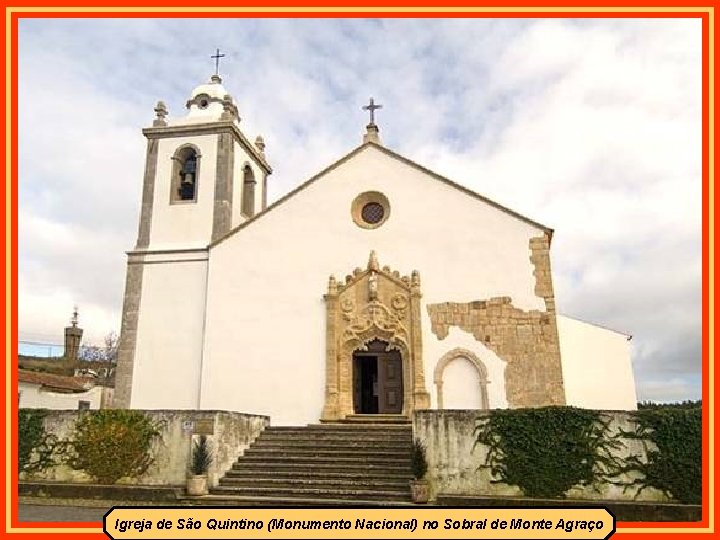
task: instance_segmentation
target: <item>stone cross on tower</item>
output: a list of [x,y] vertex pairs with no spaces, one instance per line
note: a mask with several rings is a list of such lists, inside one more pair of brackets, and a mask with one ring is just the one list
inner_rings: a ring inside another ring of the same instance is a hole
[[382,105],[377,105],[374,103],[374,99],[370,96],[369,104],[362,107],[363,110],[366,110],[370,112],[370,125],[375,125],[374,118],[374,114],[375,110],[377,110],[383,107]]
[[219,49],[220,48],[216,49],[216,54],[211,56],[211,58],[215,59],[216,68],[215,73],[216,76],[219,75],[219,62],[220,58],[224,57],[226,55],[220,53]]

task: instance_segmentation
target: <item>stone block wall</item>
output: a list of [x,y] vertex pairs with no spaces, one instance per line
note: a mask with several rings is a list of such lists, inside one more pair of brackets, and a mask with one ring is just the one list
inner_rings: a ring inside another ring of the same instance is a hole
[[[472,410],[428,410],[415,412],[413,416],[413,435],[425,445],[428,464],[428,478],[433,499],[439,495],[488,496],[519,496],[523,494],[517,486],[491,482],[490,471],[481,467],[487,455],[487,446],[475,444],[474,430],[478,419],[491,412]],[[668,501],[667,497],[661,492],[653,488],[646,489],[635,499],[636,489],[629,489],[623,493],[623,487],[606,484],[602,484],[595,490],[589,486],[570,489],[565,496],[571,498],[615,500]],[[624,412],[608,411],[603,413],[611,418],[610,428],[613,433],[618,430],[633,431],[632,416]],[[646,453],[642,440],[622,439],[625,447],[615,453],[617,457],[638,456],[643,459]],[[621,480],[631,480],[626,477]]]
[[533,265],[536,284],[533,292],[545,302],[546,311],[535,310],[525,311],[514,306],[511,297],[497,297],[464,303],[448,302],[427,305],[432,331],[440,341],[448,335],[450,326],[455,326],[468,333],[508,364],[505,373],[505,385],[508,404],[512,408],[562,405],[566,404],[562,374],[554,295],[551,276],[549,252],[549,237],[547,235],[529,240],[530,261]]
[[[214,459],[209,471],[209,482],[213,487],[240,455],[270,423],[270,417],[223,411],[163,410],[145,411],[153,422],[157,422],[161,427],[161,436],[155,441],[151,450],[153,462],[144,475],[135,479],[122,479],[119,483],[150,485],[185,485],[193,442],[202,434],[206,434],[212,447]],[[70,410],[53,410],[48,413],[44,420],[45,431],[60,440],[66,440],[72,437],[75,423],[81,414],[88,414],[84,411]],[[22,472],[19,480],[49,480],[71,482],[93,482],[92,478],[82,471],[74,470],[60,461],[55,467],[30,475]]]

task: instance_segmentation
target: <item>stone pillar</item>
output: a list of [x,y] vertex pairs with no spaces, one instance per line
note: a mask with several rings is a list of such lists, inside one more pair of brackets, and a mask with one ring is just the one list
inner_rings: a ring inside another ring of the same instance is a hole
[[326,379],[325,402],[321,420],[326,421],[339,420],[338,403],[337,366],[336,313],[337,309],[338,297],[337,284],[335,279],[332,275],[329,280],[328,288],[328,292],[324,297],[326,304]]
[[422,295],[420,291],[420,279],[419,272],[413,271],[411,275],[410,309],[411,321],[411,360],[413,383],[413,410],[422,410],[430,408],[430,395],[426,388],[425,381],[422,347],[421,302]]
[[136,249],[143,249],[149,246],[154,196],[155,182],[158,160],[158,155],[159,141],[155,138],[148,138],[147,145],[145,169],[143,183],[142,200],[138,236],[136,244]]
[[383,145],[379,135],[379,129],[377,125],[373,123],[371,123],[366,126],[366,132],[363,136],[363,144],[370,142],[379,145]]
[[118,346],[118,356],[115,377],[115,391],[113,399],[113,408],[130,408],[135,351],[142,285],[143,271],[142,260],[132,260],[128,261],[121,325],[121,331]]
[[215,184],[214,207],[212,237],[213,242],[225,235],[231,229],[233,195],[232,191],[233,185],[232,179],[234,164],[234,142],[231,132],[218,134],[216,175]]

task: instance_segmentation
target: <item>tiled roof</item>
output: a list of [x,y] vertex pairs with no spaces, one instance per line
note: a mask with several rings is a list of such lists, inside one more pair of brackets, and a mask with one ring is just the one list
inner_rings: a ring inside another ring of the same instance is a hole
[[79,380],[72,377],[64,376],[53,374],[37,372],[22,370],[18,370],[18,381],[33,384],[39,384],[45,387],[60,390],[68,390],[78,392],[88,390],[88,382],[85,380]]

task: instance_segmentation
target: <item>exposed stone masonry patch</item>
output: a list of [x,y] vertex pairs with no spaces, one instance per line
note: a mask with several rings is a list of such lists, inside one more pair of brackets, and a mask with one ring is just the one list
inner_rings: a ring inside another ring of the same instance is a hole
[[535,294],[544,299],[547,311],[533,310],[527,311],[514,307],[510,297],[494,297],[487,300],[464,303],[451,302],[427,305],[427,309],[431,320],[432,332],[441,340],[447,337],[451,325],[471,334],[508,364],[505,373],[506,392],[509,405],[514,408],[566,404],[562,376],[554,297],[551,276],[549,256],[549,236],[531,238],[529,245],[536,280]]

